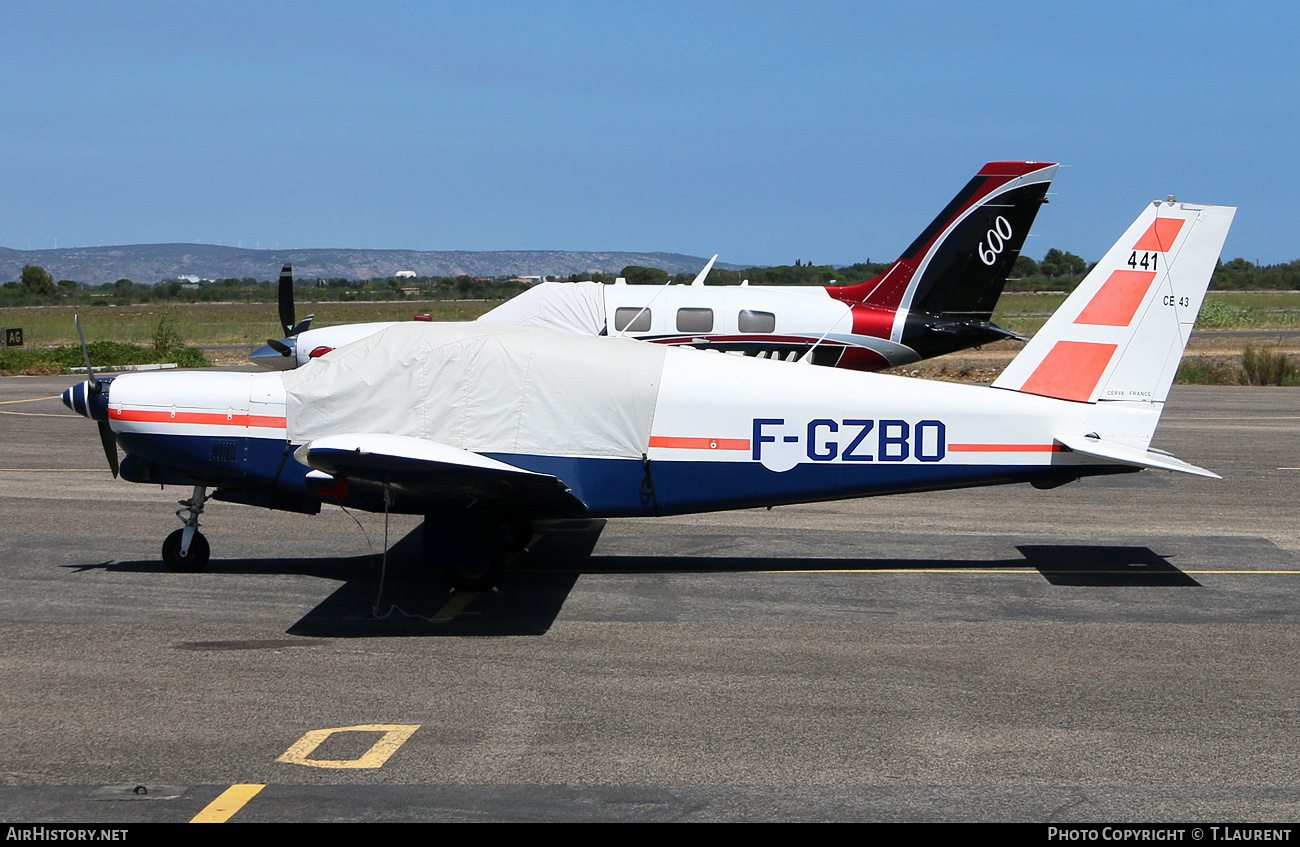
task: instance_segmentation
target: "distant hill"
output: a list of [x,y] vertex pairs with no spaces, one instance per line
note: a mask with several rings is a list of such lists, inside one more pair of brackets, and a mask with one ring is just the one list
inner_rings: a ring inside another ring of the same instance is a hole
[[[210,279],[251,277],[260,280],[276,279],[283,263],[292,263],[297,278],[338,278],[355,279],[388,278],[400,271],[412,271],[419,276],[461,276],[488,277],[526,275],[566,276],[593,272],[613,273],[631,265],[661,268],[671,274],[699,271],[708,259],[671,253],[553,251],[434,251],[342,249],[263,250],[197,244],[153,244],[37,250],[0,249],[0,282],[18,279],[23,265],[40,265],[56,279],[68,279],[92,285],[111,283],[122,278],[148,284],[187,275]],[[721,264],[717,267],[739,270],[747,266]]]

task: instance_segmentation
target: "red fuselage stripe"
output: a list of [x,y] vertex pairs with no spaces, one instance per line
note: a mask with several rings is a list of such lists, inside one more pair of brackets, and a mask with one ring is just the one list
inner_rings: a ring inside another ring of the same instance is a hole
[[286,428],[286,419],[281,416],[252,415],[242,412],[200,412],[135,409],[110,409],[110,417],[114,420],[137,422],[191,424],[243,427]]
[[1061,449],[1060,445],[1052,444],[948,444],[946,449],[950,452],[1059,452]]
[[750,450],[751,444],[750,439],[692,437],[650,436],[649,446],[653,448],[714,450]]

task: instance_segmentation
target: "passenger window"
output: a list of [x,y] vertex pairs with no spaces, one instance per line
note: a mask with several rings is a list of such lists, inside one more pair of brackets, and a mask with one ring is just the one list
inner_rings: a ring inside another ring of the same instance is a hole
[[775,315],[769,312],[750,310],[743,310],[739,312],[738,327],[741,332],[766,333],[771,333],[775,331]]
[[642,332],[649,331],[651,326],[651,312],[649,308],[637,307],[618,307],[615,313],[615,331],[621,331]]
[[713,310],[708,308],[680,308],[677,313],[677,321],[676,325],[679,332],[710,332],[713,328]]

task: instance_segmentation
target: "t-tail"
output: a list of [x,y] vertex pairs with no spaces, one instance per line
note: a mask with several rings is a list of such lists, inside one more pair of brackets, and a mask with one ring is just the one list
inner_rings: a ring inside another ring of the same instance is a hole
[[1079,432],[1060,432],[1055,439],[1067,449],[1124,464],[1215,475],[1148,448],[1236,210],[1232,207],[1182,203],[1171,200],[1151,203],[998,378],[992,386],[1077,403],[1083,413]]
[[992,313],[1039,210],[1047,200],[1046,194],[1057,169],[1055,163],[1010,161],[987,163],[896,261],[882,275],[858,285],[827,288],[828,293],[841,300],[893,313],[891,339],[915,350],[921,359],[1015,336],[991,323]]

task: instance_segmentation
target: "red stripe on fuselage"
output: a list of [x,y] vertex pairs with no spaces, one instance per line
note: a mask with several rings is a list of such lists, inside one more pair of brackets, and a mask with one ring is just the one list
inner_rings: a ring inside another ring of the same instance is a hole
[[695,437],[651,436],[649,442],[651,448],[713,450],[750,450],[751,444],[750,439],[739,439]]
[[947,452],[963,452],[984,453],[988,452],[1007,453],[1034,452],[1061,452],[1061,445],[1051,444],[947,444]]
[[692,335],[658,336],[633,336],[640,340],[669,345],[689,345],[699,343],[803,344],[811,344],[820,341],[821,346],[844,346],[845,342],[809,335],[762,335],[758,334],[736,335],[697,334]]
[[193,424],[241,427],[259,427],[285,429],[287,420],[282,416],[253,415],[242,412],[199,412],[143,409],[109,409],[110,419],[133,422]]

